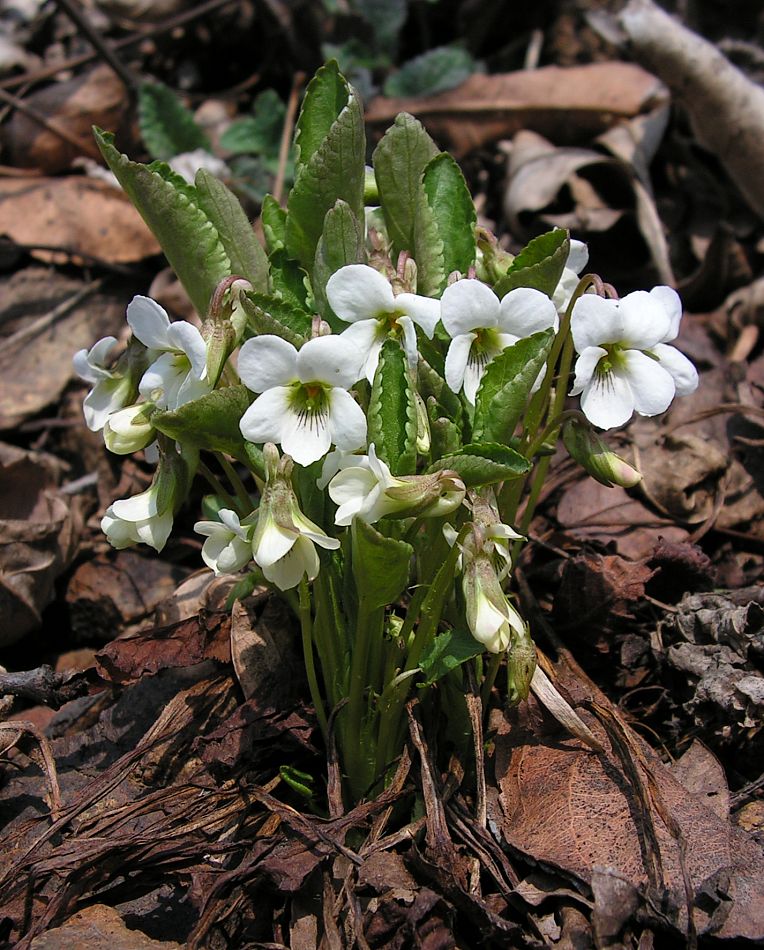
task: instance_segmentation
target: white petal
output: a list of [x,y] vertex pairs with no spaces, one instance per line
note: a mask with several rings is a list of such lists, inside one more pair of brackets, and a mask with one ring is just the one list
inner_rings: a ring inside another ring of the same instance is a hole
[[409,293],[401,293],[395,299],[395,306],[397,310],[401,310],[419,326],[428,338],[432,338],[437,324],[441,317],[441,302],[435,299]]
[[89,383],[95,383],[104,377],[107,373],[103,370],[93,368],[88,361],[88,350],[83,348],[75,353],[72,360],[74,370],[80,378]]
[[[201,554],[203,562],[217,574],[219,574],[218,561],[222,553],[227,546],[229,538],[225,537],[210,536],[203,544]],[[197,530],[196,524],[194,529]],[[197,533],[205,533],[199,531]]]
[[588,248],[585,242],[571,238],[570,245],[570,250],[565,267],[570,269],[577,275],[579,275],[587,263],[589,256]]
[[607,350],[597,346],[592,346],[584,349],[578,358],[575,365],[575,374],[574,383],[570,392],[570,396],[579,395],[589,383],[597,365],[602,358],[607,355]]
[[239,517],[235,511],[223,508],[217,512],[222,524],[231,532],[236,535],[240,535],[241,531],[241,525]]
[[400,316],[396,322],[403,332],[403,345],[409,367],[412,369],[416,368],[418,361],[418,354],[416,332],[411,318],[407,316]]
[[[332,441],[328,421],[328,413],[297,413],[291,408],[282,421],[281,434],[281,444],[283,452],[287,453],[300,465],[307,466],[320,459],[329,451]],[[349,394],[342,392],[349,398]]]
[[341,268],[330,277],[326,286],[326,296],[333,311],[341,319],[349,323],[371,319],[376,319],[381,315],[392,312],[395,308],[395,300],[391,285],[378,271],[364,264],[352,264]]
[[147,520],[156,516],[158,512],[157,500],[158,494],[153,485],[148,489],[130,498],[117,500],[112,504],[111,509],[115,517],[128,521],[135,522]]
[[280,443],[284,421],[290,411],[289,398],[291,391],[288,387],[275,387],[261,394],[245,412],[240,421],[240,430],[245,439],[251,442],[261,444],[267,442]]
[[659,286],[652,289],[649,293],[650,296],[659,302],[669,317],[670,324],[668,333],[661,342],[667,342],[676,338],[679,332],[680,323],[683,313],[683,309],[681,300],[678,294],[673,288],[666,286]]
[[468,333],[454,337],[450,343],[445,362],[445,377],[448,387],[457,394],[462,388],[473,341],[477,338],[475,333]]
[[206,372],[207,349],[205,342],[198,328],[187,321],[178,321],[171,324],[168,333],[168,338],[177,350],[184,352],[190,362],[193,374],[199,379],[205,378]]
[[333,388],[329,394],[329,412],[328,425],[330,440],[339,449],[350,452],[365,446],[367,434],[367,422],[364,412],[349,393],[342,389]]
[[349,340],[361,353],[364,361],[362,365],[361,373],[367,378],[369,382],[373,382],[374,375],[378,364],[379,356],[386,334],[382,325],[376,320],[364,320],[352,324],[340,334],[340,338]]
[[664,412],[675,396],[675,385],[672,375],[655,360],[637,350],[626,350],[623,355],[625,365],[624,372],[633,393],[635,410],[643,415],[652,416]]
[[363,363],[363,355],[353,342],[341,335],[331,335],[315,338],[306,342],[299,351],[297,358],[297,375],[302,383],[320,382],[345,389],[349,388],[361,378],[361,367]]
[[662,301],[645,291],[634,291],[619,301],[623,327],[621,341],[627,347],[636,350],[649,349],[656,344],[668,338],[672,323],[671,316],[664,307]]
[[174,349],[168,338],[170,321],[166,311],[155,301],[148,297],[136,295],[127,307],[127,321],[137,339],[150,349],[163,350]]
[[236,573],[252,560],[252,555],[251,546],[245,541],[238,537],[234,537],[230,542],[220,553],[217,564],[217,571],[220,573]]
[[588,384],[584,388],[581,398],[581,408],[587,418],[595,425],[604,429],[616,428],[625,424],[632,416],[634,409],[634,396],[626,378],[614,372],[605,374],[595,373]]
[[238,371],[241,381],[253,392],[262,393],[275,387],[282,387],[297,379],[297,350],[292,344],[274,335],[264,335],[246,341],[241,348],[238,360]]
[[680,396],[688,395],[695,391],[699,381],[697,369],[688,358],[673,346],[662,343],[652,348],[651,352],[660,359],[660,364],[670,373],[674,380],[676,388],[676,394]]
[[488,286],[475,279],[462,279],[447,287],[441,299],[441,319],[446,330],[451,337],[467,334],[477,328],[497,327],[500,311],[499,300]]
[[160,408],[177,409],[177,393],[188,375],[190,368],[188,360],[184,355],[173,352],[165,352],[146,370],[139,385],[139,392],[147,401],[155,401]]
[[[508,622],[506,616],[494,606],[484,594],[478,592],[477,599],[477,608],[475,618],[475,625],[472,631],[474,638],[488,646],[493,646],[498,637],[502,627]],[[499,652],[499,650],[493,650],[490,652]]]
[[212,391],[212,387],[207,378],[202,379],[198,379],[190,370],[181,381],[180,385],[175,392],[172,405],[168,405],[168,408],[176,409],[205,395]]
[[318,573],[320,566],[318,555],[312,542],[306,538],[298,537],[294,546],[286,556],[263,570],[265,577],[280,589],[285,590],[295,587],[307,573],[308,580],[313,580]]
[[556,307],[546,294],[531,288],[516,288],[508,293],[501,301],[500,310],[499,327],[504,331],[523,338],[539,331],[551,328],[558,329],[559,321]]
[[97,383],[83,401],[83,410],[87,426],[92,431],[101,431],[109,415],[123,407],[124,401],[129,396],[130,384],[126,379],[115,378],[113,379],[105,379]]
[[336,474],[329,484],[328,489],[332,501],[339,506],[344,505],[353,500],[358,500],[359,506],[363,499],[379,483],[376,477],[370,469],[357,466],[352,466]]
[[350,467],[363,466],[368,467],[368,459],[364,456],[358,455],[337,449],[327,454],[322,467],[321,475],[316,484],[319,489],[323,491],[335,475],[340,471]]
[[161,515],[141,522],[136,523],[136,530],[139,537],[142,542],[149,545],[159,552],[163,549],[171,532],[173,525],[173,516],[171,511],[167,511]]
[[202,520],[195,523],[193,529],[195,532],[207,537],[223,539],[225,544],[232,534],[225,525],[217,521]]
[[463,392],[466,398],[471,405],[475,405],[476,399],[476,395],[483,377],[487,364],[481,364],[469,362],[465,371]]
[[278,525],[272,517],[267,516],[267,522],[253,540],[254,552],[254,559],[261,568],[267,568],[282,558],[292,549],[298,538],[298,532],[287,531]]
[[106,536],[110,544],[117,549],[123,549],[138,543],[138,537],[134,529],[134,524],[115,517],[113,511],[113,506],[110,506],[101,521],[101,529]]
[[587,293],[578,299],[574,305],[571,320],[571,328],[575,349],[580,353],[588,347],[596,347],[606,344],[621,342],[623,335],[623,325],[617,301]]
[[303,514],[298,508],[293,511],[293,521],[295,526],[302,536],[325,549],[336,550],[340,545],[340,541],[327,535],[322,529]]

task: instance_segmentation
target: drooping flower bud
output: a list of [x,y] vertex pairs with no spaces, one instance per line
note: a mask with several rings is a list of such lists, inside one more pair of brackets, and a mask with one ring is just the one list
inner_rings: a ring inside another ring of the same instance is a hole
[[641,473],[612,451],[607,446],[588,424],[576,418],[570,418],[563,424],[562,433],[563,442],[571,457],[587,471],[595,480],[608,487],[616,485],[626,488],[634,487],[642,478]]
[[156,432],[150,420],[155,408],[152,403],[141,403],[113,412],[107,417],[103,430],[103,437],[107,448],[113,453],[123,455],[130,454],[144,448],[152,442],[156,436]]
[[464,569],[462,585],[465,601],[467,623],[472,635],[492,653],[498,653],[508,650],[515,639],[523,634],[525,628],[523,620],[504,594],[493,560],[485,550],[472,555],[465,546],[464,555]]
[[507,674],[508,692],[508,701],[510,705],[518,704],[527,698],[536,664],[536,651],[528,628],[524,623],[522,631],[517,631],[508,656]]

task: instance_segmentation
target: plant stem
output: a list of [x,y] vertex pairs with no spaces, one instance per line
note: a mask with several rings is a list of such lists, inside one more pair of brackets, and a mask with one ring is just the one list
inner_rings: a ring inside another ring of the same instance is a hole
[[349,701],[344,717],[344,737],[345,767],[356,799],[373,781],[376,748],[370,746],[368,730],[369,722],[369,711],[366,702],[366,691],[370,688],[369,661],[371,647],[374,640],[383,637],[384,607],[371,607],[363,598],[359,604],[356,627],[351,659]]
[[253,502],[234,466],[223,453],[217,451],[216,455],[221,466],[226,473],[236,494],[236,496],[242,506],[242,510],[251,512],[253,508]]
[[481,691],[481,701],[485,726],[488,711],[491,692],[497,676],[501,661],[504,655],[503,653],[492,654],[487,668]]
[[213,490],[213,492],[224,500],[232,510],[236,511],[241,517],[245,517],[249,512],[240,510],[240,505],[234,497],[225,489],[220,481],[204,462],[200,459],[198,465],[198,471],[207,481]]
[[309,585],[304,575],[300,583],[299,610],[304,658],[309,687],[316,714],[324,739],[327,744],[329,740],[329,729],[322,698],[317,678],[313,652],[311,602]]

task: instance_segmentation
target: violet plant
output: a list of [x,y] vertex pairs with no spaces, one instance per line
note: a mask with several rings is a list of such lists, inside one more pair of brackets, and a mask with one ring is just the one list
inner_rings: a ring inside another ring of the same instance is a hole
[[[334,63],[328,63],[309,84],[296,130],[296,177],[285,209],[267,198],[262,211],[263,249],[233,193],[203,169],[192,186],[160,162],[142,166],[117,152],[108,133],[95,132],[106,161],[155,234],[202,319],[200,327],[170,319],[157,302],[137,296],[126,310],[133,338],[115,362],[113,337],[75,355],[75,369],[94,387],[85,399],[85,419],[114,453],[145,452],[158,466],[149,490],[110,505],[101,526],[115,548],[144,542],[161,551],[197,474],[212,488],[196,530],[204,539],[201,558],[217,574],[239,574],[238,597],[264,583],[281,592],[299,617],[307,678],[321,730],[336,737],[349,801],[384,789],[405,741],[405,705],[414,693],[432,707],[445,698],[453,742],[465,740],[457,706],[464,694],[464,664],[472,664],[486,700],[505,660],[509,702],[525,699],[534,673],[535,655],[530,631],[511,594],[512,565],[533,516],[558,437],[575,460],[604,485],[634,486],[640,474],[609,450],[595,430],[622,426],[635,413],[655,415],[698,384],[694,366],[673,346],[682,312],[678,295],[665,286],[619,299],[596,275],[584,274],[586,247],[559,228],[540,236],[513,258],[476,221],[474,205],[459,167],[410,115],[400,114],[373,151],[373,168],[367,168],[362,105]],[[581,395],[580,410],[567,405],[568,393]]]

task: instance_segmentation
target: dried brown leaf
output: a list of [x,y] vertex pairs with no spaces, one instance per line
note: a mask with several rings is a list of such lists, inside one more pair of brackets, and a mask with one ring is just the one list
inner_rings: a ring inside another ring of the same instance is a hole
[[629,561],[617,555],[602,555],[591,552],[584,552],[564,562],[559,590],[555,598],[555,615],[565,623],[576,626],[602,623],[608,616],[631,617],[630,606],[643,600],[645,593],[645,585],[656,572],[640,561]]
[[448,147],[459,157],[488,142],[513,135],[521,129],[531,129],[554,136],[557,141],[579,141],[600,133],[622,117],[635,116],[665,99],[665,88],[650,74],[629,63],[604,62],[572,67],[548,66],[535,70],[493,75],[474,74],[457,88],[434,96],[410,99],[374,98],[370,104],[365,118],[373,124],[387,124],[401,111],[410,112],[420,119],[438,142]]
[[29,945],[29,950],[60,950],[65,947],[76,948],[80,950],[103,950],[107,947],[111,950],[181,950],[182,945],[174,941],[158,941],[150,938],[140,931],[128,928],[120,914],[113,908],[103,904],[95,904],[75,914],[60,927],[56,927],[34,938]]
[[0,234],[4,234],[20,245],[40,249],[32,251],[33,256],[45,261],[62,263],[83,258],[124,264],[136,262],[160,253],[159,245],[134,207],[120,189],[104,182],[82,177],[69,176],[64,178],[0,179]]
[[261,707],[285,708],[294,699],[295,685],[300,682],[301,661],[294,647],[298,640],[294,617],[282,600],[276,597],[264,597],[262,593],[234,604],[231,619],[231,653],[235,671],[243,692],[246,698],[256,697]]

